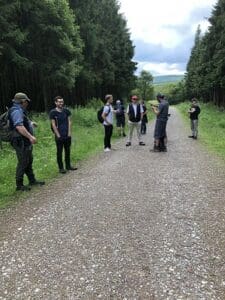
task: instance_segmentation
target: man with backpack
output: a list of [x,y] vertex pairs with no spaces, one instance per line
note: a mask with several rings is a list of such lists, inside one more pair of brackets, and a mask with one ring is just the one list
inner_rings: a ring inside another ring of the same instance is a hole
[[110,152],[111,150],[111,139],[113,131],[113,113],[114,111],[112,105],[113,101],[113,97],[111,94],[107,94],[105,97],[105,104],[104,106],[102,115],[104,128],[105,132],[104,141],[104,152]]
[[131,146],[131,144],[133,133],[134,128],[136,128],[138,141],[140,146],[145,146],[145,144],[141,139],[141,124],[143,116],[144,111],[142,106],[139,102],[138,104],[138,98],[135,94],[131,97],[131,101],[132,103],[128,105],[127,109],[128,121],[129,132],[128,135],[128,140],[126,144],[127,148],[129,146]]
[[188,137],[190,138],[197,139],[198,133],[198,117],[201,111],[196,98],[194,98],[190,101],[192,102],[191,108],[188,111],[190,117],[191,127],[192,135]]
[[[72,166],[71,165],[70,159],[71,137],[71,118],[70,120],[71,113],[68,108],[64,108],[64,101],[62,97],[61,96],[57,96],[54,100],[55,104],[55,108],[50,111],[49,116],[49,117],[51,121],[51,128],[55,135],[55,140],[57,152],[57,160],[59,171],[59,172],[63,174],[70,170],[77,170],[77,168]],[[64,148],[65,158],[65,168],[64,168],[62,156],[63,150]]]
[[[11,145],[15,149],[18,161],[16,171],[16,191],[28,191],[31,189],[30,186],[39,185],[41,186],[45,184],[45,182],[36,180],[33,170],[32,166],[33,160],[32,149],[33,151],[33,146],[37,141],[33,133],[33,126],[32,122],[28,119],[27,114],[27,108],[31,100],[30,100],[26,94],[20,92],[15,94],[13,101],[13,104],[9,111],[9,116],[10,126],[12,130],[12,134]],[[26,174],[28,178],[29,182],[29,186],[25,186],[23,182],[24,174]]]

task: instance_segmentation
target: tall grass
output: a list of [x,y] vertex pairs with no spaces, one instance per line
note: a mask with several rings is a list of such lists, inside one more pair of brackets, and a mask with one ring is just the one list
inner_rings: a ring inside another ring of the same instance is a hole
[[[76,165],[80,161],[85,159],[103,149],[103,129],[101,124],[97,120],[97,115],[96,113],[97,109],[93,108],[81,108],[72,109],[72,135],[71,158],[72,165]],[[50,128],[50,123],[47,114],[33,114],[32,119],[38,123],[35,133],[38,142],[33,146],[33,153],[34,159],[33,168],[37,179],[42,179],[48,181],[58,176],[58,169],[56,161],[56,148],[53,134]],[[0,149],[0,208],[4,207],[12,203],[21,198],[23,193],[15,192],[15,171],[17,162],[15,152],[8,143],[3,143],[3,149]],[[24,184],[28,183],[26,178]]]
[[[199,141],[203,143],[209,150],[216,154],[225,159],[225,112],[222,111],[213,104],[206,104],[200,103],[201,110],[201,114],[199,116]],[[190,121],[187,111],[191,104],[187,102],[176,106],[180,110],[185,120],[188,125]]]

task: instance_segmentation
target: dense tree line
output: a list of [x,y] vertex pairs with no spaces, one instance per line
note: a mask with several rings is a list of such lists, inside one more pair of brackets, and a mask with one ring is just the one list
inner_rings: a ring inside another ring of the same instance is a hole
[[194,46],[191,52],[190,58],[187,67],[187,72],[185,78],[186,95],[189,99],[194,96],[206,102],[211,101],[220,106],[225,107],[225,0],[219,0],[214,7],[210,18],[209,19],[210,25],[208,31],[202,36],[200,28],[197,29]]
[[70,105],[85,105],[90,98],[102,98],[105,93],[111,93],[118,97],[126,96],[134,84],[134,76],[135,64],[132,60],[134,54],[134,50],[124,18],[119,12],[119,6],[116,0],[43,0],[39,1],[31,0],[0,0],[0,110],[2,111],[17,91],[25,91],[32,99],[32,109],[38,111],[48,110],[52,105],[52,100],[55,95],[62,94]]

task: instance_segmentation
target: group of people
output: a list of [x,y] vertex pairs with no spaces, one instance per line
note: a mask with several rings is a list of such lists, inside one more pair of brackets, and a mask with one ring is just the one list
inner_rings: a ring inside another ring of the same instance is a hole
[[[11,143],[16,152],[17,157],[16,180],[16,191],[29,191],[33,185],[43,186],[46,182],[36,179],[32,166],[33,162],[33,157],[32,152],[33,146],[37,141],[34,135],[34,127],[38,126],[27,117],[27,107],[31,101],[25,93],[20,92],[15,94],[13,100],[13,104],[9,111],[9,116],[10,126],[13,133]],[[130,147],[132,144],[133,131],[136,130],[138,142],[139,146],[146,146],[142,139],[142,135],[146,133],[147,113],[147,109],[143,101],[139,102],[138,96],[134,95],[131,98],[131,102],[127,107],[126,111],[120,100],[116,100],[116,105],[113,109],[113,96],[109,94],[105,96],[105,103],[102,115],[105,133],[104,138],[104,152],[111,152],[111,139],[113,131],[113,114],[116,114],[116,123],[119,134],[125,137],[125,113],[128,117],[128,134],[126,147]],[[55,136],[56,152],[57,161],[59,172],[63,174],[69,171],[77,170],[77,168],[71,165],[70,157],[71,139],[71,114],[70,110],[64,107],[64,100],[60,95],[54,98],[55,108],[50,111],[49,116],[51,123],[51,128]],[[167,152],[167,138],[166,127],[169,114],[169,104],[163,94],[157,94],[158,105],[152,105],[152,111],[156,114],[156,119],[154,133],[154,147],[149,151],[158,152]],[[191,121],[191,126],[192,134],[189,138],[197,139],[198,129],[198,117],[200,110],[196,99],[193,97],[191,107],[188,111]],[[26,174],[30,185],[24,185],[24,175]],[[65,156],[65,162],[63,162],[63,149]]]
[[[33,145],[38,141],[34,135],[34,127],[38,126],[27,117],[27,108],[31,100],[28,97],[25,93],[20,92],[15,94],[13,100],[13,104],[9,111],[9,119],[12,132],[11,146],[15,149],[17,157],[16,180],[16,191],[29,191],[33,185],[43,186],[46,182],[36,179],[32,166],[33,162],[33,154],[32,156]],[[51,122],[51,128],[54,133],[57,152],[57,161],[60,173],[65,173],[71,170],[76,170],[77,168],[72,166],[70,160],[71,132],[71,118],[70,120],[71,113],[68,109],[64,108],[64,101],[61,96],[57,96],[54,100],[55,104],[55,108],[51,110],[49,115]],[[24,185],[24,174],[28,177],[29,185]],[[63,148],[65,155],[65,167],[63,163]]]
[[[142,135],[146,133],[146,123],[148,122],[147,115],[147,109],[145,105],[144,101],[139,102],[138,96],[134,95],[131,98],[131,102],[128,106],[126,111],[128,118],[128,138],[126,143],[126,147],[132,146],[132,140],[134,128],[137,132],[138,144],[141,146],[145,146],[145,144],[142,140]],[[111,138],[113,130],[113,114],[115,114],[117,122],[117,127],[122,135],[125,136],[124,128],[125,126],[125,109],[121,104],[120,100],[116,100],[116,106],[114,109],[112,105],[113,101],[113,95],[105,95],[105,103],[102,115],[105,132],[104,141],[104,152],[111,152]],[[166,130],[166,126],[168,118],[168,114],[169,106],[168,102],[162,94],[158,94],[157,98],[159,105],[152,106],[152,109],[156,116],[156,122],[154,134],[154,139],[155,139],[153,151],[156,152],[164,152],[167,150],[166,145],[167,139]]]

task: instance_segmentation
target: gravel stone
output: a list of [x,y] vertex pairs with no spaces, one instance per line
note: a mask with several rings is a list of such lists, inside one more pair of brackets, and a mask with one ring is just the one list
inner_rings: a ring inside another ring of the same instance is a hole
[[168,134],[169,140],[167,153],[153,153],[148,150],[153,147],[153,123],[149,126],[147,135],[142,136],[147,145],[141,148],[134,136],[132,147],[126,148],[124,138],[113,146],[115,151],[104,153],[82,164],[77,171],[60,176],[53,182],[41,188],[37,188],[23,201],[10,208],[0,212],[0,300],[47,299],[51,300],[64,299],[122,299],[137,300],[141,299],[156,300],[225,300],[225,294],[225,167],[224,162],[207,152],[198,141],[187,138],[189,132],[176,109],[171,108],[171,116],[168,122]]

